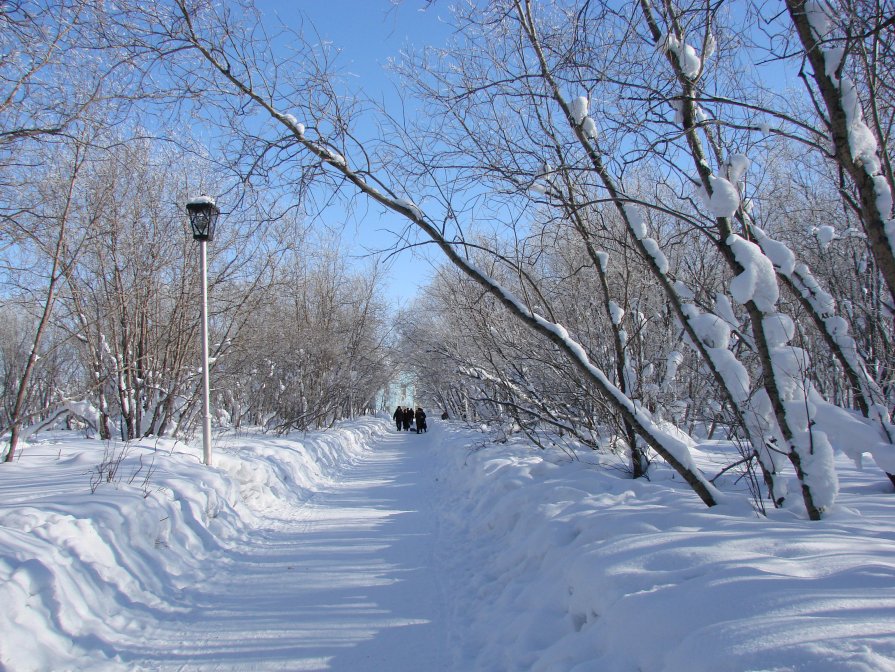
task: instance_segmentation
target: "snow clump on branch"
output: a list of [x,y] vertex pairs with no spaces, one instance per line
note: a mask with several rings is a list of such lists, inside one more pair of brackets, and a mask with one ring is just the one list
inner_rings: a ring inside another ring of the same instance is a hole
[[779,290],[773,265],[756,244],[746,240],[733,233],[725,242],[731,248],[738,263],[743,267],[743,271],[730,281],[730,293],[738,303],[745,304],[752,300],[761,312],[772,312],[779,297]]
[[811,488],[813,504],[822,511],[831,507],[838,492],[838,481],[833,463],[833,450],[826,434],[816,427],[817,403],[823,403],[808,377],[807,371],[810,366],[810,358],[805,350],[788,344],[795,335],[795,324],[789,316],[777,313],[764,316],[762,324],[770,352],[771,361],[781,398],[784,403],[786,415],[793,433],[791,448],[798,454],[803,474],[803,481]]
[[588,114],[589,102],[588,98],[584,96],[578,96],[571,101],[569,105],[569,111],[576,125],[581,126]]
[[692,301],[695,297],[694,292],[684,283],[680,280],[676,280],[674,283],[674,288],[676,293],[681,300],[686,301]]
[[642,240],[646,235],[646,223],[642,213],[638,207],[629,203],[623,206],[628,221],[632,232],[634,236],[637,240]]
[[739,328],[739,321],[734,312],[731,304],[727,296],[720,292],[716,292],[715,297],[714,314],[721,318],[733,328]]
[[678,369],[685,359],[682,354],[676,350],[671,350],[666,357],[666,363],[665,374],[662,383],[662,387],[666,389],[673,383],[676,377]]
[[750,166],[751,162],[748,157],[742,154],[732,154],[729,158],[727,171],[728,179],[731,183],[736,184],[742,180]]
[[592,140],[596,140],[598,136],[598,133],[595,121],[589,115],[583,120],[582,127],[582,131],[584,132],[585,136]]
[[708,206],[710,210],[715,217],[732,217],[736,212],[740,204],[740,199],[737,187],[725,178],[714,176],[710,176],[710,181],[712,193],[708,201]]
[[684,75],[691,80],[696,79],[701,69],[702,63],[694,47],[680,40],[673,34],[668,34],[665,39],[663,44],[664,50],[673,52],[676,56]]
[[609,309],[610,315],[613,325],[619,326],[623,319],[625,312],[615,301],[609,301]]
[[819,227],[812,227],[811,231],[818,240],[823,248],[828,247],[837,237],[835,228],[830,225],[823,225]]
[[650,237],[644,237],[641,241],[646,251],[653,259],[659,272],[664,276],[668,271],[669,265],[666,257],[659,247],[659,246],[656,240]]
[[789,277],[795,270],[796,260],[794,252],[782,242],[769,238],[761,228],[753,225],[750,230],[764,253],[771,261],[775,268],[782,274]]
[[826,2],[822,0],[808,0],[803,7],[807,18],[812,28],[818,37],[822,39],[829,33],[832,27],[832,10]]
[[[735,401],[742,402],[749,398],[751,382],[748,372],[744,366],[729,349],[731,329],[729,324],[722,318],[709,313],[701,313],[694,304],[686,304],[682,307],[685,316],[702,344],[715,369],[722,378]],[[683,339],[685,344],[695,350],[699,350],[685,332]]]
[[[725,349],[729,346],[730,336],[730,326],[722,318],[710,313],[700,313],[694,304],[686,304],[682,307],[684,313],[697,336],[703,344],[709,348],[721,348]],[[685,333],[685,340],[689,345],[693,345]]]
[[294,115],[290,114],[283,115],[283,119],[299,136],[303,136],[305,132],[305,128],[304,124],[300,123]]
[[403,208],[410,210],[417,219],[424,219],[424,214],[420,208],[411,200],[403,198],[399,198],[394,200],[395,204]]

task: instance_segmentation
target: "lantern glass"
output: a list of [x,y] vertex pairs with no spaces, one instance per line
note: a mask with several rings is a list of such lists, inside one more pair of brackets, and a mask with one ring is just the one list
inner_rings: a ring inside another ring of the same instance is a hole
[[215,203],[213,198],[205,196],[201,196],[190,200],[186,205],[186,209],[189,216],[193,237],[196,240],[213,241],[216,224],[220,212]]

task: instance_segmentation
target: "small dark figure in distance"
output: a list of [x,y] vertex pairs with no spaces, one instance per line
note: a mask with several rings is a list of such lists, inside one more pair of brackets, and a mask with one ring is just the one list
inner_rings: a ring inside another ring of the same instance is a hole
[[403,422],[404,414],[404,409],[399,405],[393,415],[393,418],[396,422],[397,431],[401,431]]
[[447,420],[449,419],[449,415],[447,411],[444,411],[441,416],[442,421],[443,420]]
[[423,432],[427,432],[426,415],[422,409],[418,407],[415,412],[416,430],[417,433]]
[[403,418],[403,427],[404,431],[409,431],[414,417],[414,412],[412,408],[408,406],[404,409]]

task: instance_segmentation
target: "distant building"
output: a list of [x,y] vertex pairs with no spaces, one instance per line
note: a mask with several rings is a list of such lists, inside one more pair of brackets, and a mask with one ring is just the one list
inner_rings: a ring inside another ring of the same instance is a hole
[[416,406],[416,390],[414,382],[409,374],[403,372],[396,375],[395,379],[385,388],[380,391],[377,401],[377,408],[387,411],[393,410],[397,405],[406,406]]

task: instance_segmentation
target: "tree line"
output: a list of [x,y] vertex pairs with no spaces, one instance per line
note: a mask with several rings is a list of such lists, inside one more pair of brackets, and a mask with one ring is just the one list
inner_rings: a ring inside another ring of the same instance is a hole
[[147,87],[150,64],[130,52],[113,32],[115,16],[90,2],[24,2],[3,10],[3,126],[0,142],[0,243],[4,252],[0,266],[0,427],[6,460],[13,461],[21,437],[59,423],[81,428],[102,439],[192,434],[200,413],[198,253],[189,233],[183,204],[196,193],[227,193],[230,200],[209,255],[212,404],[218,423],[238,428],[246,424],[279,431],[319,427],[373,408],[377,393],[388,380],[386,315],[379,270],[350,268],[325,231],[314,231],[288,194],[262,193],[234,182],[190,134],[178,130],[190,117],[172,107],[171,91]]

